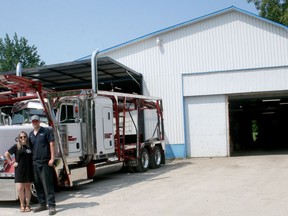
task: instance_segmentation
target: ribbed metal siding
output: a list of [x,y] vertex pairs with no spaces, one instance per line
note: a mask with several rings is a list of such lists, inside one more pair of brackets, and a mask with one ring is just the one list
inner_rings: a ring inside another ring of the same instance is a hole
[[[111,51],[105,54],[117,60],[138,72],[142,73],[145,81],[146,93],[155,96],[159,96],[163,98],[165,113],[165,123],[167,139],[169,143],[184,143],[183,112],[182,84],[181,75],[187,73],[197,73],[241,69],[277,66],[287,65],[288,47],[288,35],[287,30],[278,26],[267,23],[261,20],[235,11],[234,11],[206,20],[160,35]],[[156,46],[156,40],[158,36],[162,42],[162,46]],[[193,88],[195,87],[187,84],[187,88]],[[205,87],[209,92],[209,85]],[[229,80],[232,82],[237,82],[237,80]]]
[[196,96],[211,95],[228,94],[258,92],[268,92],[288,90],[288,66],[278,67],[257,69],[251,70],[230,71],[214,72],[210,73],[186,74],[183,76],[184,96]]

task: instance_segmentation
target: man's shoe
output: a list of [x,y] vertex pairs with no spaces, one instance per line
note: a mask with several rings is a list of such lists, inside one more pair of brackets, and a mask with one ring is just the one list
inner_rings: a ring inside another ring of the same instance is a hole
[[46,205],[41,205],[33,209],[34,214],[35,213],[40,212],[46,210],[47,210],[47,209]]
[[49,207],[49,215],[55,215],[56,214],[56,210],[55,207]]

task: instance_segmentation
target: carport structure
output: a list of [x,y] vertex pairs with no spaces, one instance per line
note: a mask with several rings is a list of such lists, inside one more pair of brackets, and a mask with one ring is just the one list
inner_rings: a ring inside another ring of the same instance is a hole
[[[24,69],[21,75],[35,81],[40,81],[44,87],[49,89],[61,91],[65,90],[78,89],[84,89],[91,88],[92,84],[91,69],[91,59],[76,61],[64,63],[49,65],[41,67],[32,68]],[[98,90],[111,91],[115,91],[129,93],[142,94],[142,75],[109,57],[97,57],[98,81]],[[15,71],[10,71],[3,74],[11,74],[15,75]]]

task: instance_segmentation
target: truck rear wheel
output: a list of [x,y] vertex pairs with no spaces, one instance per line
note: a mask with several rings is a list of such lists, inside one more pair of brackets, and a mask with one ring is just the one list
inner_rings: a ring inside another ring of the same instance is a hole
[[155,146],[150,155],[150,165],[149,163],[150,168],[155,169],[155,168],[159,168],[161,164],[162,158],[162,156],[160,148],[157,146]]
[[149,168],[149,157],[148,150],[146,148],[142,148],[140,151],[140,156],[137,162],[138,162],[137,165],[136,170],[139,172],[146,172]]

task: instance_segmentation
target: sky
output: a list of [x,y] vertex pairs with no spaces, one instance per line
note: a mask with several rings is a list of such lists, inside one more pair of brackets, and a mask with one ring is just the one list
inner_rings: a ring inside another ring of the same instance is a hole
[[247,0],[141,0],[33,0],[0,0],[1,4],[0,11],[0,38],[4,38],[7,33],[11,39],[16,32],[19,38],[24,36],[28,41],[29,46],[35,45],[40,56],[41,60],[45,61],[47,65],[73,61],[92,54],[96,49],[103,50],[151,33],[183,22],[203,16],[233,6],[257,15],[258,13],[253,3],[247,3]]

